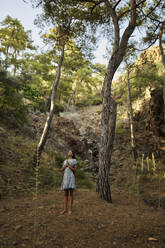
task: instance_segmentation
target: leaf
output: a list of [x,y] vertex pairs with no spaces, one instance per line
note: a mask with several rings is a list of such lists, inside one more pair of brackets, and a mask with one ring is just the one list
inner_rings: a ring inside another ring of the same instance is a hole
[[150,237],[147,239],[150,241],[158,241],[156,238]]

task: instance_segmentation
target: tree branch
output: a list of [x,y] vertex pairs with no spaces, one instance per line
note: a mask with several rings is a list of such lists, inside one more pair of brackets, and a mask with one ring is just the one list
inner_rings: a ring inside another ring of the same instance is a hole
[[122,0],[118,0],[118,2],[114,5],[113,9],[115,10],[115,9],[121,1]]
[[113,52],[115,52],[119,47],[120,40],[120,36],[119,25],[117,16],[116,12],[113,8],[109,1],[108,0],[104,0],[105,4],[106,5],[111,17],[112,17],[112,19],[114,27],[114,39]]
[[152,43],[149,44],[149,46],[143,49],[134,48],[136,49],[136,50],[141,52],[146,50],[150,48],[150,47],[154,45],[157,40],[159,36],[160,35],[157,35]]
[[[118,20],[123,16],[129,12],[130,12],[131,9],[129,9],[125,11],[120,15],[118,16]],[[138,6],[139,6],[147,0],[142,0],[142,1],[135,5],[136,10]]]
[[153,21],[159,22],[159,24],[162,23],[160,20],[153,18],[150,16],[155,9],[159,6],[162,0],[160,0],[150,12],[146,15],[143,11],[144,10],[140,9],[142,12],[145,18],[144,17],[142,21],[146,18],[148,18],[152,20]]
[[97,6],[104,1],[102,0],[98,1],[100,2],[93,2],[94,4],[94,6],[89,9],[91,9],[91,13],[93,13],[93,11],[96,7]]
[[135,0],[131,0],[131,14],[129,23],[122,36],[120,44],[120,49],[122,44],[122,47],[126,45],[125,44],[128,42],[128,39],[133,31],[136,25],[137,14],[136,11],[136,2]]

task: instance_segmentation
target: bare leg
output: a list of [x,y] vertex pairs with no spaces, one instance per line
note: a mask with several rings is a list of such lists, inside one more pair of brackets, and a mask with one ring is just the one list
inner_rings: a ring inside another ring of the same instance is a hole
[[64,201],[64,208],[62,212],[60,213],[63,214],[67,211],[68,198],[69,190],[65,190]]
[[68,215],[71,215],[72,211],[73,203],[73,191],[75,190],[71,189],[69,190],[70,196],[70,209],[69,207]]

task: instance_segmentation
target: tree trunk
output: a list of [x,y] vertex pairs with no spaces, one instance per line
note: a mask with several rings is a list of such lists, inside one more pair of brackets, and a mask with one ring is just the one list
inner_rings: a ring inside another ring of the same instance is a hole
[[39,166],[40,158],[46,142],[48,135],[52,119],[53,119],[53,117],[55,109],[56,98],[57,90],[58,85],[60,80],[61,72],[62,63],[64,58],[64,49],[65,45],[63,45],[62,48],[61,55],[59,61],[57,71],[58,69],[56,78],[54,81],[52,88],[51,100],[51,104],[49,114],[45,123],[44,129],[42,135],[41,135],[39,143],[38,143],[36,152],[33,159],[33,167]]
[[13,70],[13,74],[15,77],[17,69],[16,61],[17,53],[16,49],[15,48],[13,55],[14,61],[15,59],[15,65],[13,62],[13,68],[14,66]]
[[107,126],[103,123],[103,119],[105,121],[107,114],[108,113],[102,112],[102,123],[105,127],[105,132],[103,135],[103,130],[102,128],[101,142],[101,146],[99,152],[99,173],[97,181],[97,186],[96,191],[99,193],[100,197],[104,199],[109,202],[112,202],[110,187],[110,163],[113,147],[113,143],[115,135],[116,120],[117,108],[116,102],[110,97],[110,113],[111,119],[110,117],[109,122]]
[[[97,187],[96,189],[100,197],[108,202],[112,202],[110,187],[110,181],[109,177],[110,169],[111,156],[113,148],[114,134],[114,130],[116,121],[114,115],[115,111],[116,110],[112,111],[112,105],[114,104],[111,97],[111,88],[113,77],[115,73],[122,61],[125,54],[128,43],[128,41],[134,30],[136,25],[136,20],[137,16],[136,11],[136,0],[130,0],[131,10],[130,21],[123,34],[120,40],[120,34],[118,19],[115,11],[108,0],[105,0],[105,3],[112,19],[114,28],[114,42],[112,55],[109,61],[107,72],[104,82],[103,89],[102,88],[103,96],[102,112],[101,123],[101,135],[99,157],[99,171],[97,183]],[[116,108],[113,106],[114,110]]]
[[162,63],[163,67],[163,72],[164,78],[163,82],[164,80],[163,91],[163,99],[164,105],[163,109],[164,113],[164,126],[165,124],[165,54],[163,46],[162,41],[163,30],[165,25],[165,22],[163,22],[160,28],[159,39],[159,48],[160,50]]
[[130,83],[130,75],[129,68],[127,68],[127,79],[128,95],[128,106],[129,110],[130,130],[130,135],[131,143],[132,151],[135,162],[136,162],[136,161],[138,157],[138,155],[136,145],[136,141],[134,127],[133,115],[132,102],[131,96]]
[[73,91],[70,96],[67,104],[66,111],[65,109],[66,112],[69,111],[69,106],[70,108],[71,101],[76,91],[76,89],[74,90]]
[[7,46],[6,52],[5,65],[4,64],[5,70],[7,70],[9,66],[8,67],[9,54],[9,47]]

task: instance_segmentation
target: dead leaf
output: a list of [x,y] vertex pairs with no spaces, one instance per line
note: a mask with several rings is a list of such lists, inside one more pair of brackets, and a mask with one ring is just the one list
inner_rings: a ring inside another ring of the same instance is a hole
[[150,241],[158,241],[156,238],[150,237],[147,239]]

